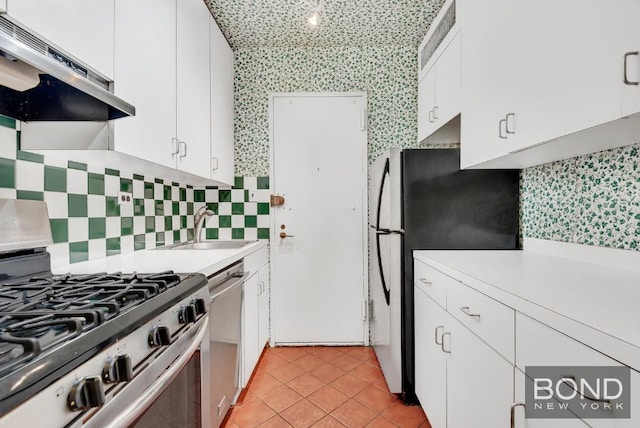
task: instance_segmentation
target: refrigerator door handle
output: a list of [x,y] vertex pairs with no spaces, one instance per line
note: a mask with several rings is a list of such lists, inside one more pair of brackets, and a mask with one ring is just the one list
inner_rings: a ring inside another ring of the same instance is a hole
[[387,157],[385,164],[379,189],[377,210],[376,217],[376,244],[379,272],[385,300],[388,306],[390,306],[390,291],[386,283],[380,249],[380,236],[389,234],[392,232],[388,229],[380,228],[380,221],[382,205],[382,199],[385,183],[390,170],[390,161]]
[[381,281],[381,284],[387,305],[390,306],[390,291],[386,284],[386,281],[383,267],[381,254],[380,249],[380,235],[376,233],[376,250],[378,262],[379,272],[380,277]]

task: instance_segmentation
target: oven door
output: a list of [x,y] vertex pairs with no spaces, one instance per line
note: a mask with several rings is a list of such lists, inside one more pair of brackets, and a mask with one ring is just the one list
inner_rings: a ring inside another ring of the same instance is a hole
[[207,399],[206,392],[201,389],[202,363],[201,346],[208,350],[208,327],[209,319],[207,315],[196,322],[186,333],[182,335],[159,355],[138,375],[82,426],[106,428],[171,426],[172,427],[209,427],[209,417],[201,414],[201,402]]

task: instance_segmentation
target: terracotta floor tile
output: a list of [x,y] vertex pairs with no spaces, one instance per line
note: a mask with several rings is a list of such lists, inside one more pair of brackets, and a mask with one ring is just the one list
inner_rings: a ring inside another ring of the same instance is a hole
[[364,363],[356,368],[351,373],[361,378],[369,383],[373,383],[383,377],[382,372],[380,368],[375,366],[368,363]]
[[354,396],[363,389],[370,384],[360,378],[349,373],[332,382],[331,385],[337,389],[341,391],[350,397]]
[[275,411],[280,412],[289,407],[295,403],[303,398],[302,396],[287,386],[283,385],[275,389],[262,397],[262,401]]
[[405,406],[402,402],[398,401],[394,403],[386,410],[381,414],[386,418],[400,427],[405,428],[413,428],[418,427],[425,422],[426,416],[420,406]]
[[376,414],[366,407],[354,400],[350,399],[331,413],[331,415],[347,427],[350,428],[359,428],[364,427],[375,418]]
[[266,371],[280,381],[285,383],[302,375],[307,372],[306,371],[290,363],[286,363],[286,364],[276,368]]
[[372,348],[358,347],[339,347],[320,346],[316,347],[287,347],[266,349],[251,383],[242,400],[235,405],[225,424],[225,428],[267,427],[272,428],[309,427],[339,427],[398,428],[409,427],[431,428],[420,407],[404,406],[395,394],[390,394]]
[[269,419],[265,422],[260,425],[259,424],[259,428],[291,428],[291,425],[290,425],[279,416],[277,415]]
[[356,395],[355,394],[354,399],[369,408],[377,414],[385,410],[393,403],[397,400],[396,397],[389,393],[383,391],[373,385],[369,385]]
[[311,371],[314,376],[326,383],[330,383],[342,376],[347,372],[329,363],[326,363]]
[[362,360],[357,359],[347,354],[344,354],[332,360],[330,363],[331,364],[347,372],[351,371],[357,367],[362,364]]
[[232,416],[233,422],[242,428],[246,428],[255,427],[275,415],[276,413],[264,403],[260,400],[255,400],[238,408],[233,411]]
[[288,382],[287,385],[292,389],[303,396],[307,396],[319,389],[325,385],[325,383],[317,378],[309,374],[305,374],[293,380]]
[[259,367],[261,370],[265,370],[269,371],[282,366],[288,364],[288,361],[272,353],[270,349],[268,349],[260,363]]
[[315,424],[314,423],[313,428],[344,428],[344,425],[331,416],[327,415],[322,419]]
[[336,409],[339,406],[349,399],[349,397],[333,387],[329,385],[326,385],[307,397],[308,400],[325,412],[329,413]]
[[299,347],[277,347],[269,349],[269,352],[271,352],[277,356],[289,362],[294,361],[308,354],[307,351]]
[[378,379],[374,382],[372,384],[380,389],[385,392],[390,392],[390,391],[386,382],[383,375],[383,377],[382,377]]
[[327,346],[322,346],[316,348],[311,351],[312,354],[326,362],[329,362],[339,356],[344,355],[342,348]]
[[320,366],[324,364],[324,361],[311,354],[308,354],[292,362],[292,364],[301,369],[305,371],[310,372]]
[[382,416],[377,416],[368,426],[367,424],[367,428],[399,428],[395,424],[390,421]]
[[275,378],[266,372],[264,373],[257,373],[254,377],[251,383],[251,389],[254,394],[260,397],[269,392],[277,388],[283,384]]
[[362,361],[374,361],[372,360],[378,361],[375,355],[375,351],[370,347],[350,347],[345,353],[350,356],[357,358]]
[[324,412],[307,400],[301,400],[279,414],[282,418],[295,428],[304,428],[309,427],[321,419],[326,415]]

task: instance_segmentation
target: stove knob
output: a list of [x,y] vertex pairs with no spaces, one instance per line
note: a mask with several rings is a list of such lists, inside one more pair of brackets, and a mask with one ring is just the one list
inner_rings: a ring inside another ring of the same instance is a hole
[[88,377],[78,380],[72,387],[67,399],[68,408],[73,411],[85,411],[91,408],[102,406],[105,402],[105,395],[101,380],[99,376]]
[[194,303],[196,312],[197,315],[201,315],[206,313],[206,304],[204,299],[196,299]]
[[179,321],[181,324],[194,323],[196,322],[197,315],[196,314],[196,308],[194,304],[190,304],[181,308],[178,315]]
[[171,337],[169,328],[165,326],[156,326],[151,329],[148,338],[148,342],[150,347],[154,347],[167,346],[171,344]]
[[130,381],[133,377],[131,360],[129,355],[119,355],[107,362],[104,367],[102,378],[104,383],[116,383]]

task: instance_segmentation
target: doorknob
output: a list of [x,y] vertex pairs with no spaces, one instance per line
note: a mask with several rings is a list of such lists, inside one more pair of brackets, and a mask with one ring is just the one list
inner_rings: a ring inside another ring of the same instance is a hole
[[278,235],[283,239],[289,237],[294,237],[294,235],[290,235],[285,232],[282,232]]

